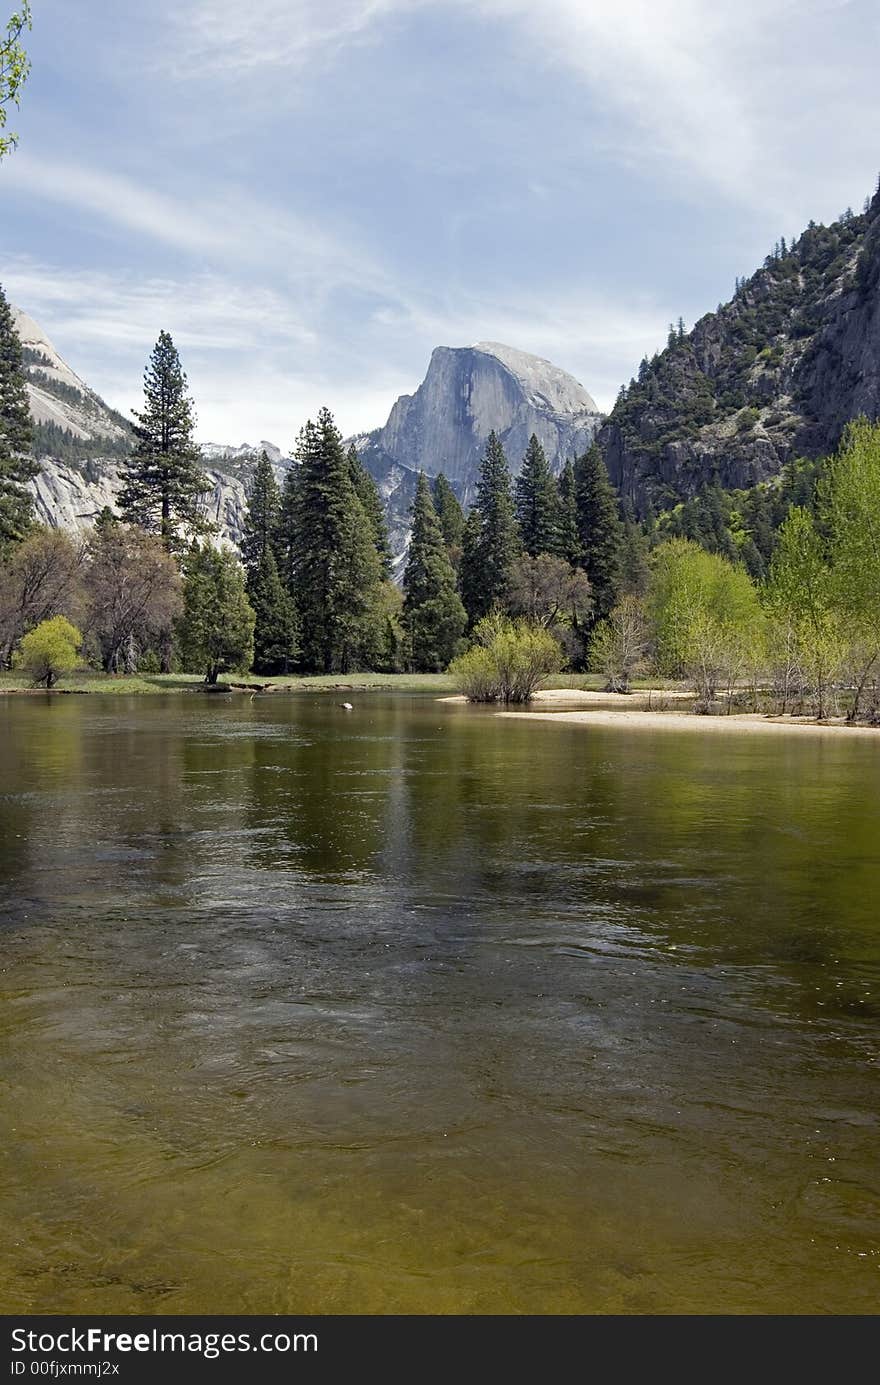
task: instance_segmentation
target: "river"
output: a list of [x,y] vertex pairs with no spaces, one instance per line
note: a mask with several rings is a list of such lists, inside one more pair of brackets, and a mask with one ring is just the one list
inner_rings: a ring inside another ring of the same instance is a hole
[[346,713],[332,695],[0,698],[0,1275],[4,1312],[875,1313],[880,1285],[880,747],[863,738],[673,734],[510,721],[424,697],[345,694],[356,706]]

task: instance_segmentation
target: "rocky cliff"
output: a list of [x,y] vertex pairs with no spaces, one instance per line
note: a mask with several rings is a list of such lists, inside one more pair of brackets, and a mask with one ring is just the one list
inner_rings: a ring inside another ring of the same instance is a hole
[[849,212],[828,227],[813,224],[789,247],[782,241],[752,277],[738,284],[732,300],[699,320],[691,332],[672,330],[667,348],[640,366],[638,377],[624,390],[599,438],[613,481],[638,510],[673,504],[716,482],[726,488],[745,488],[772,477],[794,456],[815,457],[834,448],[847,421],[861,413],[875,419],[880,413],[880,193],[860,216]]
[[356,440],[365,462],[380,480],[395,465],[416,473],[422,469],[431,477],[443,472],[464,498],[473,490],[487,437],[493,429],[503,442],[514,475],[518,471],[530,437],[535,432],[553,466],[587,449],[603,419],[592,397],[574,378],[548,361],[497,343],[485,342],[460,348],[438,347],[433,351],[425,379],[414,394],[398,398],[384,427]]

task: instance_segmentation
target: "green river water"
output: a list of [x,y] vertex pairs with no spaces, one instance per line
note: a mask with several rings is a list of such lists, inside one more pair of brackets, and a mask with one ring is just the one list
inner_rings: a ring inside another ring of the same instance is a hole
[[678,733],[519,722],[421,697],[348,694],[356,709],[346,714],[331,696],[0,699],[0,1308],[8,1312],[483,1312],[487,1313],[876,1312],[880,1279],[880,745],[865,737]]

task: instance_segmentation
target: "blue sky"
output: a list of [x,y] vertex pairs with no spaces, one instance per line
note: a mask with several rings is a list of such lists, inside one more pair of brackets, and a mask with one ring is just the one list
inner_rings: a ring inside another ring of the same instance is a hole
[[433,0],[80,0],[33,0],[32,75],[11,124],[21,147],[0,166],[0,277],[10,297],[39,321],[74,369],[123,412],[138,404],[143,363],[160,329],[172,331],[191,381],[203,440],[292,442],[303,420],[326,401],[347,433],[382,424],[395,397],[419,384],[432,347],[493,339],[546,356],[581,379],[604,408],[681,313],[688,324],[731,294],[735,275],[752,271],[777,238],[861,205],[880,169],[879,9],[874,0]]

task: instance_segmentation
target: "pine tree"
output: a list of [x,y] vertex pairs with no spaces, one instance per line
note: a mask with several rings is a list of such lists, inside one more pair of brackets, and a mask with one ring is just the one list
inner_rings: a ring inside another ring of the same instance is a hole
[[407,564],[403,580],[404,599],[403,619],[408,638],[410,663],[414,671],[438,672],[444,669],[457,652],[456,648],[467,622],[466,613],[456,589],[455,576],[426,477],[420,472],[412,513],[412,534]]
[[247,672],[253,660],[254,613],[247,598],[243,568],[232,552],[205,545],[194,544],[184,560],[183,614],[178,625],[178,640],[185,666],[193,671],[205,671],[205,683],[216,684],[220,673],[229,670]]
[[264,449],[260,456],[246,490],[247,507],[240,546],[241,558],[246,571],[258,564],[268,551],[274,550],[279,526],[281,507],[281,496],[272,465]]
[[487,441],[478,484],[476,509],[479,517],[480,529],[476,551],[471,553],[468,583],[471,605],[464,599],[469,618],[473,625],[503,600],[512,567],[521,550],[511,490],[510,474],[503,448],[493,430]]
[[200,451],[193,438],[195,415],[185,373],[170,334],[162,331],[144,372],[145,409],[135,415],[134,431],[137,439],[133,454],[123,462],[124,485],[117,501],[124,519],[159,534],[168,551],[181,550],[189,536],[209,531],[201,507],[211,484],[201,468]]
[[648,555],[649,551],[648,541],[642,528],[632,519],[628,518],[624,521],[620,552],[620,590],[627,595],[643,596],[647,590],[650,572]]
[[32,500],[26,488],[28,482],[38,474],[39,468],[31,454],[32,430],[24,372],[21,344],[14,327],[10,308],[4,293],[0,287],[0,552],[24,538],[32,522]]
[[567,460],[557,482],[559,525],[558,555],[572,565],[576,565],[580,562],[582,551],[579,536],[574,469],[571,461]]
[[384,576],[391,576],[392,560],[385,512],[376,482],[360,460],[355,445],[351,444],[348,451],[348,458],[354,490],[360,500],[369,521],[381,567]]
[[255,615],[254,644],[254,668],[261,673],[285,673],[298,652],[296,608],[279,575],[275,552],[281,509],[281,496],[268,455],[263,450],[248,489],[248,505],[240,549],[245,572],[248,598]]
[[594,442],[589,450],[575,462],[574,471],[579,540],[582,548],[581,565],[587,573],[593,593],[595,620],[608,615],[616,602],[621,583],[620,558],[622,527],[618,513],[617,500],[598,446]]
[[448,553],[454,569],[457,571],[460,564],[465,521],[462,509],[454,490],[445,476],[441,471],[434,480],[432,487],[432,497]]
[[306,423],[296,448],[300,465],[293,498],[295,526],[293,549],[294,571],[300,613],[303,662],[308,667],[330,672],[368,666],[380,656],[383,634],[380,606],[382,573],[374,538],[374,530],[353,485],[349,460],[330,411],[322,408],[316,423]]
[[274,546],[277,568],[283,585],[290,595],[295,598],[297,511],[296,495],[300,476],[300,467],[292,464],[286,472],[281,492],[280,506],[274,542]]
[[523,549],[532,557],[542,553],[558,555],[561,535],[558,491],[543,449],[536,435],[531,435],[521,471],[515,482],[516,510]]
[[469,624],[475,623],[475,618],[471,613],[480,610],[482,603],[482,585],[481,544],[482,524],[479,511],[473,507],[469,512],[464,525],[462,537],[462,550],[459,568],[459,588],[461,600],[468,615]]

